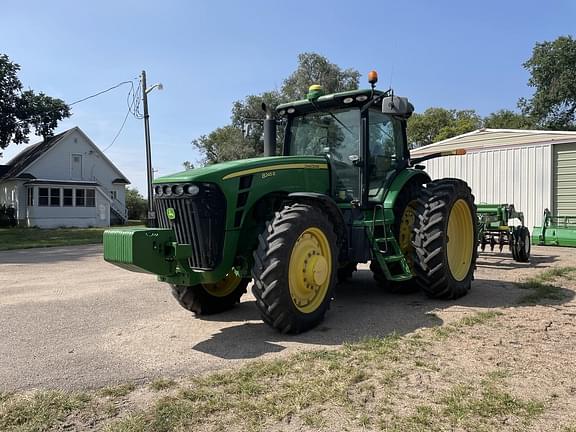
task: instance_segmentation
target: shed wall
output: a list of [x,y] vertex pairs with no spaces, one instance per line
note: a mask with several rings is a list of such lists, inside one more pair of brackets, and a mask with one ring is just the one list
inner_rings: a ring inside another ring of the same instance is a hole
[[426,162],[426,170],[433,179],[448,177],[460,178],[468,182],[476,199],[476,203],[501,203],[514,204],[516,209],[524,213],[526,225],[532,230],[533,226],[542,224],[542,215],[545,208],[551,208],[552,202],[552,152],[551,145],[538,145],[530,146],[521,146],[471,152],[463,156],[455,156],[433,159]]
[[554,205],[553,212],[559,216],[576,216],[576,143],[554,145]]

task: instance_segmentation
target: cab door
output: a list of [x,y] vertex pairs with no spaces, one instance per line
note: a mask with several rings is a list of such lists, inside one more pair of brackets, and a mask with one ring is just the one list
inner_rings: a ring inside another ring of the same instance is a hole
[[381,201],[385,187],[395,174],[401,163],[404,158],[404,141],[401,121],[389,115],[376,110],[370,110],[368,118],[367,184],[367,189],[368,201]]

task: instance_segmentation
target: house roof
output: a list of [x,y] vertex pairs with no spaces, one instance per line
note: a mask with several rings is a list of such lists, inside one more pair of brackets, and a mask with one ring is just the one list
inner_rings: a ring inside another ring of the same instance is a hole
[[18,174],[31,164],[50,149],[58,142],[64,138],[73,129],[71,129],[53,136],[38,143],[28,146],[9,161],[7,165],[2,165],[7,168],[5,169],[0,168],[0,180],[18,176]]
[[501,147],[509,147],[523,145],[548,144],[569,143],[576,142],[576,132],[568,131],[532,130],[506,129],[492,129],[484,128],[418,148],[411,151],[411,155],[417,155],[419,156],[441,151],[447,151],[459,149],[465,149],[471,151],[480,151],[486,149]]
[[80,133],[94,148],[101,157],[111,165],[120,177],[116,178],[113,182],[118,183],[131,184],[112,162],[80,128],[76,126],[63,132],[38,143],[28,146],[18,154],[5,165],[0,165],[0,181],[10,178],[34,178],[33,176],[22,172],[47,152],[68,135],[76,131]]
[[9,165],[0,165],[0,178],[2,178],[2,176],[12,167]]

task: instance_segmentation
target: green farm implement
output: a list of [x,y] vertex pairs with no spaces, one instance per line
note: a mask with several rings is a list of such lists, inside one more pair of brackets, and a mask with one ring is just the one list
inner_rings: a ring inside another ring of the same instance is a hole
[[545,209],[543,217],[543,225],[540,227],[534,227],[532,240],[533,244],[544,245],[561,246],[576,247],[576,216],[552,216],[551,212],[547,209]]
[[[516,211],[513,204],[479,204],[477,208],[479,241],[480,247],[483,253],[488,245],[492,252],[497,245],[501,253],[506,245],[511,252],[514,260],[520,262],[527,262],[529,259],[531,246],[529,229],[524,226],[524,216],[522,212]],[[520,225],[514,227],[509,224],[512,219],[516,219],[520,221]]]
[[[308,330],[322,321],[329,307],[337,281],[351,277],[358,263],[369,263],[378,285],[392,291],[409,291],[417,286],[434,298],[453,299],[466,294],[470,288],[477,256],[478,228],[474,198],[467,184],[459,179],[432,180],[419,163],[430,158],[463,154],[461,150],[442,152],[411,159],[406,136],[407,121],[414,109],[406,98],[375,89],[376,72],[368,74],[371,88],[325,95],[319,85],[311,85],[306,99],[285,103],[273,109],[264,106],[264,157],[218,163],[155,179],[153,185],[155,210],[159,228],[106,231],[104,235],[104,259],[127,270],[155,273],[161,281],[171,284],[173,294],[180,305],[198,315],[222,312],[237,304],[250,282],[262,320],[280,332],[297,333]],[[276,127],[285,124],[282,155],[276,155]]]

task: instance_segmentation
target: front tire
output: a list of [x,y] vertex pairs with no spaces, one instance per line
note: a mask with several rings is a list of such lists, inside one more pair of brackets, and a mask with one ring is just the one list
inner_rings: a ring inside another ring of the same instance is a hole
[[336,283],[338,256],[337,240],[332,223],[325,214],[315,207],[305,204],[296,203],[285,207],[275,215],[259,238],[259,244],[254,254],[253,280],[253,292],[263,320],[272,327],[283,333],[299,333],[315,327],[323,320],[331,302],[333,289]]
[[221,281],[215,284],[200,284],[191,286],[181,285],[172,285],[172,294],[181,306],[187,310],[199,315],[209,315],[223,312],[232,308],[239,302],[242,295],[247,292],[246,288],[251,279],[238,277],[234,273],[230,273]]
[[473,196],[469,187],[464,181],[456,179],[443,179],[428,183],[422,190],[416,206],[416,217],[414,241],[414,268],[417,282],[427,295],[434,298],[454,299],[465,295],[470,289],[477,256],[478,242],[478,233],[476,209]]

